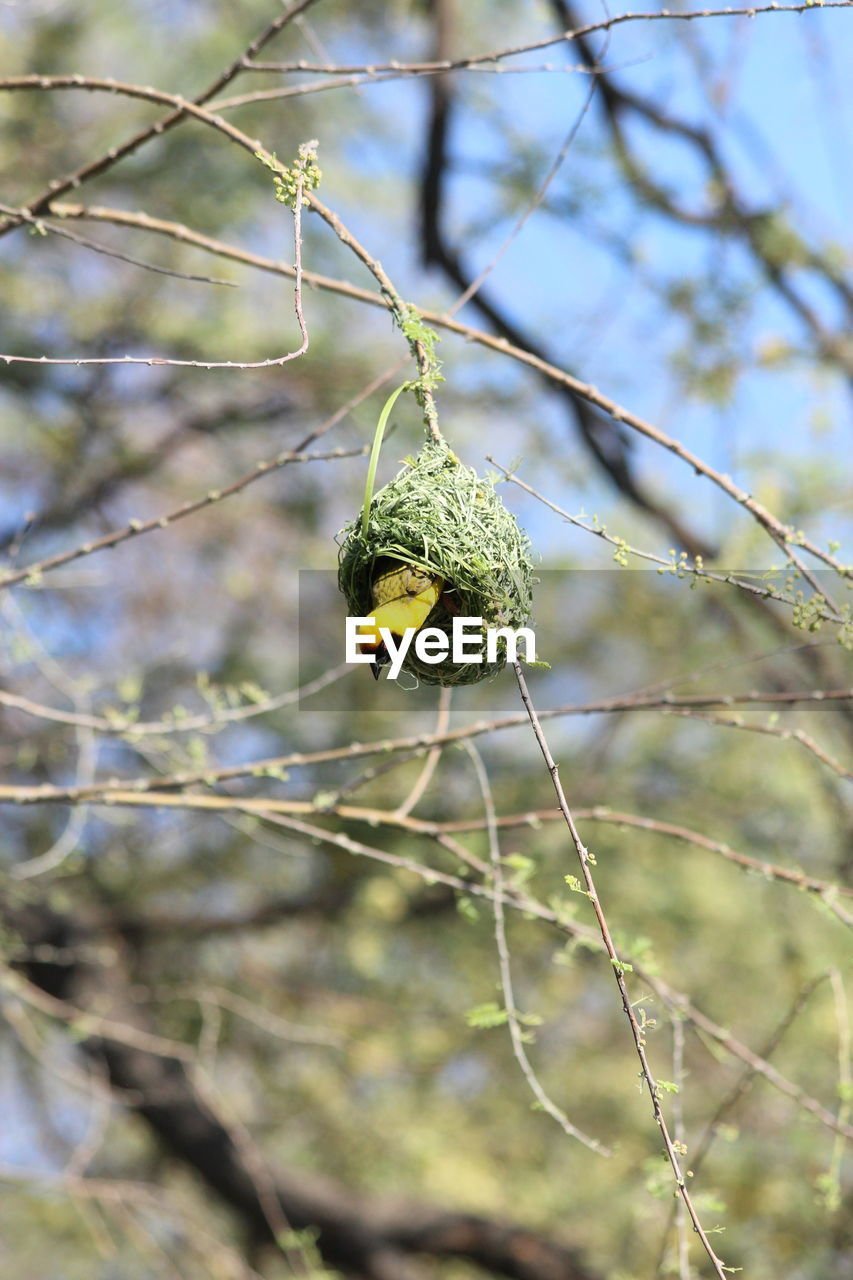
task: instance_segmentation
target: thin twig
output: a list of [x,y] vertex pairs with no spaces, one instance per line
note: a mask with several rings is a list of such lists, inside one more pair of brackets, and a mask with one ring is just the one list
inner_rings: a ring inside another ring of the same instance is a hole
[[205,731],[265,714],[300,701],[327,687],[355,670],[350,664],[342,663],[294,690],[240,706],[217,708],[207,714],[181,717],[175,714],[168,718],[156,721],[137,721],[117,713],[106,716],[99,716],[78,712],[66,712],[0,689],[0,704],[23,712],[28,715],[53,722],[88,728],[101,733],[121,736],[131,742],[147,736]]
[[417,758],[423,758],[427,750],[421,747],[411,750],[393,754],[391,758],[361,771],[346,782],[324,795],[322,804],[318,804],[318,812],[335,811],[336,806],[345,798],[378,778],[398,769]]
[[[135,134],[124,143],[110,148],[105,154],[61,179],[52,181],[45,192],[29,203],[26,212],[32,214],[44,213],[55,199],[70,190],[76,190],[93,177],[99,176],[149,141],[160,136],[185,119],[192,106],[201,107],[219,93],[244,70],[275,35],[276,35],[317,0],[296,0],[296,2],[270,22],[236,59],[231,62],[191,104],[176,102],[163,97],[154,100],[166,103],[174,108],[171,112]],[[13,218],[0,221],[0,236],[19,225],[24,218],[18,214]]]
[[552,780],[559,807],[568,828],[579,862],[587,896],[592,904],[604,946],[611,963],[640,1064],[641,1072],[650,1097],[654,1118],[661,1134],[677,1187],[691,1221],[719,1280],[726,1280],[725,1266],[714,1250],[701,1222],[688,1190],[685,1175],[682,1171],[679,1156],[672,1139],[660,1104],[661,1088],[653,1076],[647,1059],[644,1034],[636,1017],[628,992],[624,974],[630,967],[618,957],[590,869],[593,861],[577,830],[560,781],[558,767],[551,754],[527,687],[520,664],[515,663],[514,668],[520,694],[532,728]]
[[[838,1080],[837,1087],[839,1122],[848,1123],[853,1109],[853,1073],[851,1069],[851,1027],[848,1009],[848,1001],[841,972],[833,967],[829,974],[833,997],[837,1031]],[[824,1200],[829,1209],[839,1209],[841,1199],[841,1181],[844,1153],[844,1141],[840,1134],[835,1134],[829,1168],[820,1181],[824,1188]]]
[[[747,492],[739,490],[731,479],[705,464],[682,445],[636,415],[630,414],[593,388],[558,370],[557,380],[584,399],[609,413],[618,422],[622,422],[671,451],[717,485],[747,509],[798,568],[798,558],[788,545],[793,541],[844,576],[850,576],[853,571],[794,530],[786,527]],[[222,119],[179,97],[139,86],[79,76],[39,77],[8,77],[0,83],[0,89],[84,88],[122,94],[170,104],[180,113],[186,112],[221,131],[245,148],[272,160],[260,145]],[[427,385],[422,385],[420,391],[429,433],[436,439],[439,430],[432,394]],[[0,357],[12,361],[82,364],[87,363],[114,363],[113,357],[83,360],[35,357]],[[347,242],[375,274],[385,292],[379,272],[387,279],[379,264],[347,233]],[[551,378],[553,366],[529,353],[520,352],[515,356]],[[341,234],[342,227],[339,220],[312,195],[311,204]],[[413,344],[423,379],[428,362],[421,342]],[[493,342],[497,349],[506,350],[509,344],[500,339]],[[147,359],[126,357],[124,362],[153,363]],[[394,310],[391,299],[398,298],[392,288],[385,301]]]
[[305,1044],[337,1049],[343,1048],[346,1042],[345,1037],[334,1031],[316,1028],[294,1023],[289,1020],[225,987],[206,984],[201,992],[197,986],[171,985],[163,987],[162,998],[170,1007],[175,1000],[184,999],[199,1003],[214,1003],[266,1032],[270,1036],[289,1043]]
[[667,716],[680,716],[686,719],[696,719],[707,724],[718,724],[722,728],[740,728],[750,733],[765,733],[784,742],[797,742],[841,778],[853,779],[853,769],[849,769],[821,746],[809,733],[804,733],[802,728],[785,728],[772,724],[752,724],[742,719],[727,719],[723,716],[706,716],[693,710],[673,708],[666,711]]
[[[684,1063],[684,1024],[682,1019],[677,1016],[671,1019],[673,1042],[673,1080],[678,1088],[672,1102],[674,1139],[678,1150],[686,1155],[687,1151],[684,1125],[682,1092],[685,1078]],[[687,1217],[683,1200],[679,1197],[675,1202],[675,1210],[679,1274],[679,1280],[691,1280],[692,1271],[689,1258],[689,1240],[687,1232]],[[695,1168],[690,1171],[695,1175]]]
[[493,797],[487,774],[479,752],[471,742],[465,742],[464,746],[472,761],[480,789],[486,816],[494,894],[492,900],[502,995],[513,1052],[524,1077],[542,1109],[556,1121],[566,1135],[577,1140],[597,1154],[609,1156],[614,1153],[597,1139],[586,1134],[571,1122],[563,1110],[554,1103],[542,1086],[528,1058],[514,994],[503,899],[505,887]]
[[[494,335],[461,323],[444,313],[417,307],[417,313],[429,324],[445,328],[473,342],[510,357],[532,368],[607,413],[614,419],[652,440],[678,457],[697,473],[703,475],[751,514],[771,535],[778,545],[787,547],[792,541],[844,577],[853,577],[853,570],[794,529],[785,525],[747,492],[740,489],[730,477],[719,472],[673,438],[603,394],[595,387],[585,383],[546,361]],[[160,234],[167,234],[217,254],[278,274],[292,275],[294,271],[285,264],[237,249],[194,232],[188,228],[144,215],[128,215],[116,210],[85,210],[79,206],[63,206],[64,216],[99,218],[142,227]],[[303,272],[303,280],[318,287],[375,306],[385,307],[389,302],[367,289],[315,273]],[[772,595],[770,591],[757,590],[756,594]],[[844,0],[842,7],[848,7],[853,0]],[[120,358],[106,363],[124,363]],[[70,360],[57,363],[77,363]]]
[[[78,848],[89,817],[88,806],[84,804],[73,810],[60,834],[43,853],[16,864],[12,872],[16,878],[25,879],[57,870]],[[95,735],[90,728],[79,726],[75,728],[78,750],[78,756],[76,772],[78,779],[88,779],[81,785],[92,785],[97,767],[97,751]]]
[[[73,365],[112,364],[176,365],[206,369],[222,368],[247,369],[280,365],[304,353],[308,345],[308,336],[302,316],[301,301],[302,270],[301,257],[301,217],[303,202],[319,214],[335,232],[339,239],[358,256],[376,278],[385,301],[405,336],[410,325],[410,310],[400,297],[380,262],[371,255],[342,222],[314,193],[304,195],[304,176],[300,170],[294,204],[294,236],[296,248],[295,279],[295,308],[303,340],[300,349],[285,356],[257,362],[232,362],[179,361],[157,357],[100,357],[92,358],[28,357],[0,353],[0,360],[11,363],[69,364]],[[19,76],[0,79],[0,91],[57,90],[79,89],[127,96],[170,105],[222,133],[265,163],[275,173],[280,167],[275,158],[261,143],[195,103],[152,88],[108,79],[71,75],[67,76]],[[431,383],[434,372],[422,339],[408,339],[418,366],[420,377],[417,392],[430,439],[441,440],[441,436]],[[22,220],[34,211],[31,207],[22,212]]]
[[117,1022],[76,1006],[65,1000],[56,998],[29,981],[20,972],[0,965],[0,987],[50,1017],[58,1019],[68,1024],[81,1036],[100,1036],[158,1056],[178,1059],[187,1063],[195,1062],[195,1051],[183,1043],[156,1035],[134,1026]]
[[200,498],[191,500],[164,514],[147,520],[132,519],[128,524],[103,536],[5,575],[0,580],[0,590],[24,581],[29,585],[39,585],[43,574],[101,550],[111,549],[131,539],[153,531],[165,529],[176,522],[239,492],[266,475],[290,464],[332,460],[363,456],[366,450],[362,448],[348,450],[338,449],[321,453],[305,453],[304,446],[314,440],[349,411],[349,404],[313,432],[293,450],[286,450],[271,459],[260,462],[249,472],[230,484],[218,489],[212,489]]
[[[685,994],[673,990],[664,980],[648,972],[640,962],[632,961],[635,973],[670,1010],[679,1012],[699,1031],[713,1040],[726,1052],[745,1063],[803,1110],[831,1131],[853,1140],[853,1126],[835,1115],[803,1089],[787,1079],[783,1074],[696,1007]],[[366,857],[386,865],[412,872],[428,884],[439,883],[459,891],[464,895],[492,901],[495,891],[485,883],[464,879],[353,839],[345,834],[291,817],[270,814],[267,819],[279,827],[291,830],[311,840],[326,844],[358,857]],[[571,937],[579,939],[594,950],[602,946],[598,931],[538,902],[526,894],[506,889],[504,904],[547,922]]]
[[[760,584],[731,571],[708,570],[700,558],[691,561],[684,555],[680,558],[668,558],[638,548],[630,544],[623,538],[609,533],[605,526],[590,523],[581,516],[572,515],[532,487],[490,455],[485,458],[503,473],[505,479],[520,488],[570,524],[598,538],[617,549],[614,558],[625,568],[628,554],[658,566],[658,570],[674,576],[691,578],[695,582],[718,582],[733,586],[762,599],[770,599],[794,607],[798,602],[792,595],[775,590],[768,582],[766,574],[762,574]],[[831,622],[841,621],[841,613],[835,605],[833,614],[823,608],[816,610],[819,616]],[[797,571],[804,571],[801,565]]]
[[[107,788],[90,799],[92,803],[121,808],[160,808],[221,813],[238,812],[263,818],[273,815],[311,816],[334,816],[344,821],[362,823],[372,828],[385,826],[437,841],[481,873],[488,868],[453,838],[457,833],[486,830],[482,819],[441,823],[392,810],[344,804],[321,793],[318,799],[309,801],[266,797],[242,797],[211,794],[177,793],[161,790],[133,791]],[[575,810],[577,820],[611,823],[618,826],[650,831],[704,848],[765,879],[778,881],[815,895],[848,927],[853,927],[853,918],[838,902],[838,897],[853,897],[852,889],[746,855],[690,829],[637,815],[592,808]],[[496,829],[541,825],[542,821],[559,820],[562,816],[560,809],[524,813],[495,819]],[[0,791],[0,802],[11,802]]]
[[[418,804],[430,782],[440,759],[443,747],[439,744],[430,749],[427,755],[421,772],[406,798],[395,810],[396,817],[406,818]],[[435,732],[442,735],[447,729],[449,720],[452,697],[452,688],[442,687],[439,694],[439,701]]]
[[[404,302],[381,264],[358,240],[337,215],[318,198],[315,192],[310,192],[307,198],[310,207],[329,225],[343,245],[351,250],[365,265],[379,284],[381,293],[401,332],[406,333],[410,317],[410,310]],[[430,379],[433,371],[423,342],[417,339],[411,343],[421,379],[418,392],[422,405],[426,427],[430,438],[436,442],[442,439],[434,398],[430,384]]]
[[[748,1065],[721,1100],[690,1153],[690,1165],[694,1175],[699,1171],[718,1134],[724,1118],[745,1094],[758,1073]],[[803,984],[794,1001],[761,1049],[760,1056],[764,1061],[769,1059],[816,989],[829,975],[825,973]],[[672,1226],[675,1210],[675,1205],[670,1211],[663,1235],[655,1276],[661,1275],[666,1256],[667,1243]],[[672,1026],[679,1025],[676,1020]]]
[[234,288],[238,286],[234,282],[219,278],[187,273],[148,262],[94,241],[44,219],[31,215],[24,210],[0,204],[0,213],[17,217],[43,234],[50,233],[97,253],[141,268],[148,271],[185,281],[224,286]]
[[[260,759],[241,764],[181,772],[165,777],[114,779],[83,789],[45,784],[33,787],[0,785],[0,802],[23,804],[76,802],[120,790],[142,793],[161,787],[184,787],[201,783],[209,785],[237,778],[275,775],[286,768],[416,749],[450,743],[517,726],[527,721],[526,712],[497,719],[480,721],[438,734],[429,732],[395,739],[391,738],[367,743],[353,742],[343,746]],[[772,692],[756,691],[740,694],[676,696],[670,694],[618,697],[585,704],[573,704],[547,709],[539,714],[542,720],[565,716],[640,711],[675,706],[704,706],[758,703],[778,704],[811,703],[829,704],[833,701],[853,701],[853,689]]]
[[666,714],[693,719],[717,726],[736,729],[772,736],[784,741],[795,741],[840,777],[849,780],[853,779],[853,770],[847,767],[833,757],[810,736],[800,729],[790,729],[779,726],[748,722],[739,718],[735,719],[704,714],[686,709],[667,709]]
[[[193,106],[200,107],[209,102],[243,71],[251,70],[256,54],[286,25],[304,12],[316,0],[299,0],[268,25],[260,34],[192,103],[169,103],[173,108],[171,112],[135,134],[124,143],[112,148],[105,154],[61,179],[54,180],[45,192],[31,202],[27,210],[30,214],[44,213],[53,201],[70,190],[76,190],[93,177],[99,176],[150,140],[162,135],[184,119]],[[571,41],[625,22],[687,20],[715,17],[753,16],[771,12],[803,12],[811,8],[841,8],[850,6],[851,0],[824,0],[821,4],[778,5],[774,3],[746,9],[708,9],[688,12],[624,13],[543,40],[441,64],[418,64],[436,71],[453,71],[457,66],[466,68]],[[21,224],[18,216],[0,221],[0,235]],[[298,65],[294,69],[313,70],[308,64]],[[395,70],[402,64],[387,64],[390,70]]]
[[[774,864],[731,849],[728,845],[685,827],[635,814],[616,811],[603,807],[595,807],[574,810],[577,820],[599,822],[645,830],[684,841],[717,854],[748,871],[765,878],[789,884],[819,897],[830,910],[848,927],[853,927],[853,918],[838,902],[838,897],[853,897],[853,889]],[[499,829],[523,826],[535,827],[543,822],[558,820],[562,817],[559,809],[526,811],[497,818]],[[439,824],[444,833],[460,833],[482,829],[480,820],[461,820]]]
[[[701,1012],[684,994],[676,992],[661,979],[648,973],[640,963],[634,962],[634,970],[671,1011],[677,1011],[693,1025],[719,1044],[724,1050],[748,1065],[753,1072],[759,1074],[782,1093],[832,1131],[853,1139],[853,1127],[838,1118],[798,1086],[792,1083],[763,1058]],[[387,865],[414,872],[427,883],[442,883],[467,895],[492,901],[495,890],[484,883],[468,881],[355,840],[344,834],[281,815],[268,815],[268,821],[354,855],[368,857]],[[507,890],[504,895],[504,904],[552,924],[560,930],[594,949],[602,945],[597,931],[552,909],[523,893]]]
[[[34,1188],[48,1191],[52,1197],[58,1190],[76,1201],[86,1199],[101,1203],[107,1210],[126,1209],[129,1203],[155,1217],[163,1215],[176,1221],[188,1245],[194,1247],[206,1268],[206,1274],[213,1275],[211,1267],[224,1258],[230,1262],[230,1276],[237,1280],[263,1280],[262,1276],[247,1264],[242,1256],[220,1239],[212,1236],[205,1228],[206,1219],[187,1221],[186,1207],[180,1207],[172,1190],[162,1188],[152,1183],[119,1179],[69,1175],[63,1172],[46,1172],[44,1168],[29,1169],[20,1165],[0,1164],[0,1182],[26,1187],[30,1193]],[[163,1264],[162,1251],[157,1248],[156,1263]],[[199,1244],[202,1239],[207,1247],[204,1251]]]
[[[367,72],[345,75],[318,82],[266,90],[259,90],[218,99],[211,104],[212,109],[219,111],[231,110],[258,103],[298,98],[339,89],[378,85],[405,80],[421,79],[447,74],[446,68],[391,72],[372,75]],[[542,73],[569,73],[593,78],[599,73],[581,63],[557,66],[550,64],[521,66],[517,67],[478,65],[456,69],[461,71],[487,73],[502,75]],[[274,63],[255,66],[252,70],[274,69]],[[608,71],[620,69],[608,67]]]
[[93,1060],[88,1062],[87,1066],[94,1085],[89,1091],[89,1114],[85,1130],[73,1149],[65,1166],[65,1175],[82,1176],[103,1145],[107,1127],[112,1111],[112,1098],[105,1072],[101,1064]]
[[448,314],[453,316],[473,298],[518,237],[531,217],[541,205],[548,191],[566,159],[592,103],[596,90],[596,83],[593,77],[583,102],[541,183],[499,247],[486,265],[455,301]]
[[292,1272],[299,1273],[307,1280],[310,1274],[310,1268],[299,1240],[293,1237],[292,1243],[285,1245],[285,1240],[294,1236],[291,1225],[284,1214],[273,1171],[248,1129],[231,1105],[226,1102],[196,1055],[191,1066],[187,1071],[187,1075],[200,1100],[227,1134],[245,1169],[252,1184],[259,1206],[273,1238],[278,1240]]
[[[213,361],[183,360],[159,356],[139,356],[76,358],[32,357],[0,352],[0,359],[7,364],[18,363],[61,365],[140,364],[150,366],[184,367],[203,369],[254,369],[280,366],[302,356],[308,350],[309,336],[302,309],[302,213],[304,201],[304,175],[300,170],[296,180],[296,192],[293,205],[294,251],[294,308],[302,341],[298,348],[284,355],[257,361]],[[83,88],[176,105],[221,132],[255,155],[262,155],[272,168],[276,167],[274,159],[262,146],[218,117],[179,97],[148,88],[106,80],[76,76],[35,77],[21,76],[0,81],[0,89],[10,90]],[[0,226],[0,235],[4,228],[33,221],[33,206],[15,212],[15,220],[7,218]]]
[[[28,624],[16,600],[11,596],[0,598],[0,612],[7,617],[14,628],[18,639],[24,638],[28,657],[41,674],[71,701],[81,719],[74,728],[77,751],[75,773],[80,785],[90,785],[94,783],[97,771],[99,748],[95,733],[82,719],[87,714],[79,709],[89,705],[89,694],[81,690],[67,674],[62,666],[47,650]],[[15,874],[24,878],[57,869],[77,848],[89,818],[88,807],[84,804],[69,815],[61,832],[44,852],[16,865]]]
[[246,66],[246,70],[267,70],[285,73],[298,72],[323,74],[378,73],[390,71],[443,73],[471,69],[479,64],[490,63],[561,44],[626,23],[641,21],[687,21],[717,17],[729,18],[748,17],[769,13],[789,12],[804,13],[809,10],[851,7],[852,0],[812,0],[812,3],[789,5],[771,3],[754,7],[673,11],[666,9],[656,12],[625,12],[537,41],[460,58],[414,63],[389,62],[365,65],[312,64],[304,60]]

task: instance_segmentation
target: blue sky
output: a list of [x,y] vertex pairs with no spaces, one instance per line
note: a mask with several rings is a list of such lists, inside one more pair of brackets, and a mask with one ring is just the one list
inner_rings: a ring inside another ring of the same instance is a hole
[[[714,406],[675,395],[667,357],[681,326],[677,319],[663,320],[648,290],[689,272],[715,273],[721,256],[733,280],[742,284],[752,314],[732,339],[733,350],[749,357],[802,340],[802,323],[762,283],[748,254],[738,244],[711,253],[705,234],[648,213],[632,226],[637,211],[611,184],[598,211],[591,201],[592,216],[632,236],[641,263],[627,274],[584,228],[540,209],[495,270],[488,287],[566,366],[691,445],[716,468],[734,473],[748,486],[784,490],[787,467],[815,455],[831,462],[846,454],[851,402],[839,376],[793,362],[788,368],[758,367],[743,377],[730,404]],[[712,127],[748,204],[756,210],[785,203],[791,220],[819,249],[831,241],[848,252],[852,209],[848,163],[853,105],[841,88],[853,51],[849,13],[828,11],[709,20],[700,24],[629,24],[613,29],[607,59],[622,83],[650,97],[666,111]],[[495,202],[495,181],[465,172],[478,164],[506,165],[507,142],[498,122],[476,107],[476,96],[492,88],[495,77],[459,77],[461,101],[450,150],[461,161],[453,184],[449,218],[472,268],[481,269],[512,225],[509,216],[483,234],[480,214]],[[585,77],[548,73],[500,77],[501,119],[542,145],[542,174],[576,115],[589,82]],[[384,120],[382,137],[350,141],[352,162],[381,179],[401,168],[413,175],[419,162],[425,92],[422,83],[370,87],[362,90]],[[705,198],[704,175],[684,144],[661,144],[661,134],[640,126],[632,135],[659,177],[686,193],[685,204],[700,208]],[[641,444],[640,455],[660,482],[686,488],[700,519],[717,528],[731,520],[730,502],[659,451]],[[382,249],[383,258],[416,297],[452,297],[435,275],[425,279],[408,253],[413,211],[393,209],[394,224],[410,233]],[[552,192],[608,180],[589,149],[600,135],[593,106]],[[725,124],[711,114],[686,37],[702,49],[711,84],[729,97],[720,103]],[[800,272],[796,284],[818,305],[828,304],[824,287]],[[566,439],[562,410],[545,402],[542,413],[554,419],[554,448]],[[329,172],[326,198],[347,206],[346,183]],[[819,536],[837,536],[846,517],[832,512]],[[355,207],[346,211],[368,241],[372,229]],[[592,498],[607,507],[612,499],[606,487],[594,481]],[[563,56],[557,48],[524,60],[558,62]],[[376,46],[358,54],[379,59],[382,51]],[[833,299],[826,314],[838,315]],[[470,308],[471,323],[482,324]]]

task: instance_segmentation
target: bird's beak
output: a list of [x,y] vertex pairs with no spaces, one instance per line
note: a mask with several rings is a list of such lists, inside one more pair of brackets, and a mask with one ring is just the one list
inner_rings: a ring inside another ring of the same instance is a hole
[[390,657],[383,641],[381,642],[375,650],[371,666],[371,670],[376,681],[380,678],[382,666],[387,665],[390,661]]

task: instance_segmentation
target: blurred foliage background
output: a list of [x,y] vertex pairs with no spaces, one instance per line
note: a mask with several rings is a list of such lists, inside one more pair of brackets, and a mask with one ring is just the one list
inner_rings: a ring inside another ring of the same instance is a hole
[[[674,1209],[672,1180],[589,902],[566,883],[578,864],[512,677],[440,698],[345,670],[335,536],[359,510],[372,428],[391,382],[364,398],[364,389],[407,356],[387,312],[308,281],[303,299],[311,346],[287,366],[247,370],[0,360],[0,533],[11,574],[217,490],[299,442],[352,402],[315,448],[348,456],[288,465],[184,519],[2,590],[1,757],[8,801],[39,785],[91,788],[75,802],[3,805],[2,1259],[6,1275],[36,1280],[341,1273],[376,1280],[504,1274],[523,1280],[617,1280],[714,1274]],[[414,304],[443,314],[487,266],[492,270],[458,317],[572,373],[666,432],[823,549],[849,538],[851,105],[842,80],[852,47],[847,5],[682,21],[631,21],[442,76],[421,65],[555,40],[606,17],[598,5],[435,3],[319,0],[290,20],[254,60],[316,68],[241,72],[209,105],[287,164],[305,139],[319,139],[321,195]],[[499,490],[532,537],[541,566],[535,617],[545,669],[526,675],[594,866],[601,900],[644,1018],[654,1073],[680,1087],[663,1106],[691,1166],[709,1123],[715,1138],[689,1186],[719,1256],[754,1279],[827,1280],[853,1275],[840,1131],[850,1126],[850,1034],[845,992],[851,860],[849,655],[837,639],[850,579],[816,561],[805,579],[742,506],[678,459],[506,354],[444,332],[438,410],[451,447],[484,473],[487,453],[594,532],[585,532],[509,482]],[[98,91],[25,88],[14,77],[80,75],[198,95],[283,11],[272,1],[30,0],[1,7],[0,352],[15,357],[257,362],[298,346],[292,282],[272,268],[293,262],[292,220],[256,159],[192,118],[51,201],[49,186],[163,116],[162,105]],[[515,997],[540,1083],[573,1123],[613,1151],[607,1158],[572,1139],[534,1104],[503,1023],[483,795],[464,743],[359,756],[345,747],[485,723],[475,736],[499,817]],[[302,221],[306,270],[378,293],[369,271],[309,210]],[[422,429],[412,397],[402,398],[382,455],[382,481],[416,448]],[[161,785],[173,807],[98,803],[106,781],[193,778]],[[676,571],[683,564],[749,572],[802,608]],[[602,530],[675,566],[664,572],[596,535]],[[341,749],[338,757],[269,769],[254,762]],[[198,236],[232,248],[231,258],[203,250]],[[210,779],[229,765],[260,776]]]

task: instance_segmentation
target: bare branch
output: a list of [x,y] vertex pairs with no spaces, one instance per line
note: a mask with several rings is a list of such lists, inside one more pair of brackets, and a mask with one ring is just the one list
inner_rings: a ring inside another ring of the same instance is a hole
[[713,1248],[700,1220],[687,1186],[686,1179],[660,1103],[662,1089],[653,1075],[647,1059],[645,1034],[636,1017],[625,980],[625,973],[632,968],[618,956],[596,888],[591,870],[594,860],[582,841],[567,803],[558,772],[558,767],[551,754],[540,723],[530,698],[520,665],[516,662],[514,669],[523,703],[552,780],[560,811],[568,828],[579,862],[587,896],[592,904],[606,952],[610,960],[651,1102],[654,1117],[660,1131],[678,1190],[691,1221],[719,1280],[726,1280],[726,1267]]
[[597,1154],[610,1156],[614,1153],[598,1140],[589,1136],[572,1123],[566,1114],[546,1093],[534,1070],[527,1054],[512,982],[511,962],[506,930],[504,903],[505,884],[493,797],[486,770],[479,752],[471,742],[466,741],[464,745],[473,763],[486,813],[486,828],[488,835],[493,889],[492,902],[503,1000],[514,1056],[532,1092],[543,1110],[553,1118],[567,1136],[577,1140]]
[[111,549],[131,539],[153,531],[167,528],[178,521],[241,491],[257,480],[285,466],[296,463],[337,460],[342,458],[361,456],[367,451],[363,448],[349,450],[337,449],[323,453],[305,453],[305,445],[315,440],[345,415],[350,409],[349,403],[293,450],[286,450],[271,459],[263,461],[239,479],[222,488],[208,491],[203,497],[189,501],[163,515],[146,520],[131,520],[127,526],[65,552],[59,553],[0,578],[0,589],[23,582],[29,585],[40,585],[43,574],[104,549]]
[[[131,791],[137,794],[160,788],[180,788],[200,783],[209,785],[237,778],[269,776],[292,767],[416,749],[455,742],[524,724],[524,713],[479,722],[440,734],[427,733],[366,743],[352,742],[344,746],[264,758],[238,765],[217,767],[157,777],[119,780],[115,779],[89,788],[57,787],[45,785],[31,787],[0,785],[0,803],[30,804],[71,802],[109,796],[112,791]],[[755,703],[790,705],[800,703],[828,704],[853,700],[853,689],[766,692],[757,690],[739,694],[677,696],[670,694],[638,694],[546,709],[539,714],[541,720],[571,715],[608,714],[683,706],[729,706]]]
[[[606,396],[595,387],[585,383],[539,357],[501,338],[461,323],[444,314],[418,307],[418,314],[428,323],[456,333],[468,340],[510,357],[540,372],[556,384],[565,386],[621,423],[656,443],[679,458],[697,474],[703,475],[751,514],[787,554],[792,546],[802,548],[846,579],[853,579],[853,570],[793,527],[785,525],[747,491],[740,488],[731,477],[716,470],[674,438]],[[291,275],[293,271],[274,260],[247,254],[173,223],[167,223],[141,215],[123,215],[116,211],[99,211],[104,220],[117,221],[170,235],[239,261],[281,274]],[[388,305],[380,296],[356,286],[314,273],[303,272],[306,283],[376,306]],[[66,216],[99,216],[93,209],[85,212],[78,206],[66,206]]]
[[[312,5],[317,0],[298,0],[267,25],[242,53],[191,103],[181,103],[170,95],[156,96],[156,91],[150,90],[149,100],[176,107],[170,114],[135,134],[122,145],[112,148],[103,156],[63,178],[52,181],[47,190],[28,205],[26,212],[32,216],[46,212],[54,200],[70,190],[77,190],[87,181],[106,172],[120,160],[134,152],[147,142],[162,135],[184,119],[193,106],[201,107],[224,89],[280,31]],[[0,236],[21,223],[17,216],[0,221]],[[119,92],[108,85],[116,83],[107,81],[106,92]],[[7,83],[0,80],[0,90]],[[36,87],[52,87],[46,84]]]

